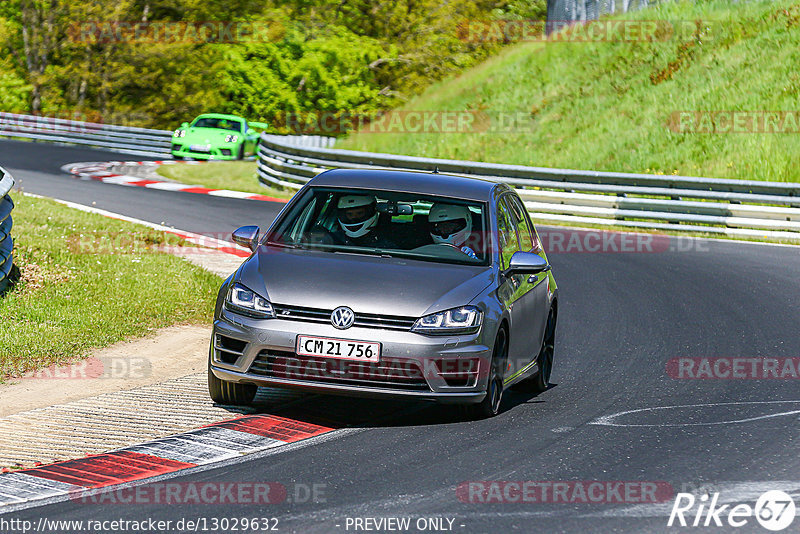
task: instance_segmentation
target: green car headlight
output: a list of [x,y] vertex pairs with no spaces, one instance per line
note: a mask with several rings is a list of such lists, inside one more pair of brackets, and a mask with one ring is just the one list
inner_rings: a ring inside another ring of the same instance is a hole
[[179,129],[174,132],[174,137],[179,138],[185,137],[186,133],[186,131],[182,129]]
[[482,324],[483,318],[483,314],[477,307],[471,306],[464,306],[424,316],[418,319],[412,328],[412,332],[437,335],[456,334],[467,334],[477,332]]
[[241,284],[236,283],[229,291],[225,303],[226,308],[237,313],[252,317],[265,319],[274,317],[274,311],[271,303],[266,299]]
[[236,135],[227,135],[225,138],[225,142],[228,143],[236,142],[238,140],[238,136]]

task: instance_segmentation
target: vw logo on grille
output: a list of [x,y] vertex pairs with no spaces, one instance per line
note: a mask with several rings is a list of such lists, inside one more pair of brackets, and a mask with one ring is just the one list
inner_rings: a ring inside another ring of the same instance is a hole
[[338,329],[346,329],[352,326],[355,320],[355,313],[348,307],[343,306],[335,309],[331,314],[331,322],[334,327]]

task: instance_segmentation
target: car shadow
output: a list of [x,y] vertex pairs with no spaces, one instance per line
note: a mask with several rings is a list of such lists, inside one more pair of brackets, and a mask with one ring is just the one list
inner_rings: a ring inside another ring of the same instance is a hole
[[[272,388],[260,388],[253,406],[246,408],[231,406],[217,406],[228,410],[233,414],[244,414],[273,415],[333,428],[383,428],[474,423],[460,406],[435,404],[431,402],[387,400],[300,393]],[[499,417],[518,409],[522,405],[546,403],[546,399],[540,398],[558,385],[553,383],[545,392],[537,393],[520,392],[511,388],[505,392]]]

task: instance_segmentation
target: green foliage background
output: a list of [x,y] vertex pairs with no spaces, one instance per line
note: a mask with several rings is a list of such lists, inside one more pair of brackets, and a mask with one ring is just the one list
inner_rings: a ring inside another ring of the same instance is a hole
[[[343,111],[369,114],[404,103],[431,84],[478,62],[499,48],[497,43],[471,43],[459,38],[458,27],[463,21],[492,18],[545,18],[545,0],[378,0],[6,0],[0,4],[0,102],[0,111],[32,112],[141,126],[170,128],[204,111],[229,112],[272,123],[281,113]],[[135,22],[146,21],[256,21],[268,24],[270,39],[235,43],[218,43],[109,41],[77,38],[75,29],[82,23],[115,21]]]

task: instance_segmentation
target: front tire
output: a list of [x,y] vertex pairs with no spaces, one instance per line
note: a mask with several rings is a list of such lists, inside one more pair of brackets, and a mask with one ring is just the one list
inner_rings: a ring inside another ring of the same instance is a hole
[[237,155],[237,160],[243,160],[245,156],[245,144],[241,143],[238,150]]
[[255,398],[258,389],[256,385],[228,382],[220,379],[214,375],[209,361],[208,370],[208,388],[210,397],[215,404],[227,405],[244,406],[252,404]]
[[508,336],[506,330],[501,328],[496,339],[490,366],[490,375],[487,384],[487,393],[484,399],[479,403],[466,406],[467,416],[471,419],[484,419],[494,417],[499,413],[502,401],[504,388],[503,371],[507,360],[508,346]]

